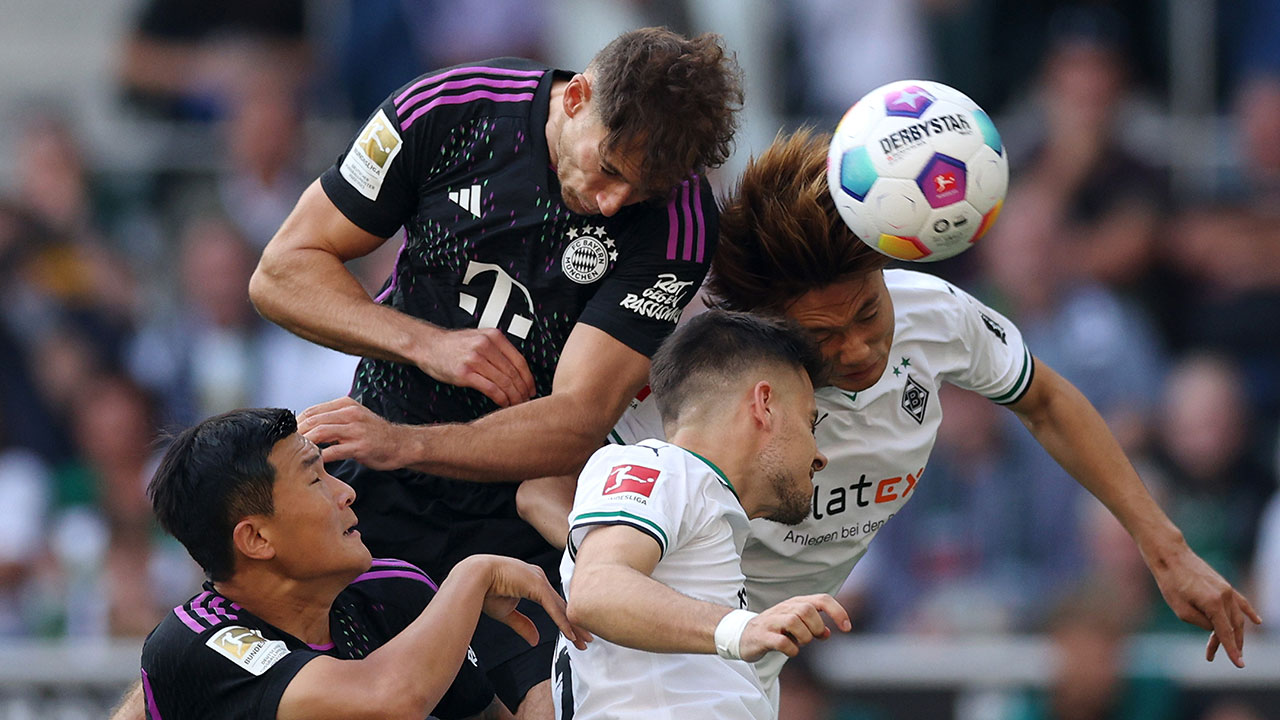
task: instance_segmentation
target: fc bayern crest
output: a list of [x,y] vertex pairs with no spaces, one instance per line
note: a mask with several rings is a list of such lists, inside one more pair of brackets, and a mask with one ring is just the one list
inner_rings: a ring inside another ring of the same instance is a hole
[[570,238],[574,238],[566,248],[562,256],[562,273],[574,282],[580,284],[589,284],[600,280],[608,270],[611,261],[617,258],[613,240],[609,238],[602,227],[596,226],[581,228],[574,228],[569,231]]
[[928,389],[920,384],[908,375],[901,403],[903,409],[921,425],[923,422],[930,393]]

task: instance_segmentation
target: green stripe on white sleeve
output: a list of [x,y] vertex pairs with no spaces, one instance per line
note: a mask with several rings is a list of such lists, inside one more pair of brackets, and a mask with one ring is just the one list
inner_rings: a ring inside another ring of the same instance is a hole
[[998,404],[1009,404],[1021,399],[1030,385],[1034,375],[1032,357],[1028,349],[1024,344],[1023,360],[1019,375],[1015,383],[1006,393],[988,398]]

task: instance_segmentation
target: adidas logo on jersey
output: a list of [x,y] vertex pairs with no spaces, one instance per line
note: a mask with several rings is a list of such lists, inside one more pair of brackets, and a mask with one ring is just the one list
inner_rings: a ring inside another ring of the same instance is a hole
[[479,184],[475,184],[467,188],[448,192],[449,199],[470,213],[476,218],[480,218],[481,214],[480,195],[482,186]]

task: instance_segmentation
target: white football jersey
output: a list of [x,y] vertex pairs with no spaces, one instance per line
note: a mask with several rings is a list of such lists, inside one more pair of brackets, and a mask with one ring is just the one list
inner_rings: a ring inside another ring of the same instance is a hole
[[[796,595],[837,592],[878,531],[919,490],[942,417],[937,391],[943,381],[981,394],[1002,405],[1020,399],[1031,382],[1033,362],[1017,328],[1010,321],[961,290],[934,276],[909,270],[885,270],[885,281],[895,308],[895,332],[886,373],[875,385],[856,394],[825,386],[815,393],[821,421],[816,430],[818,448],[828,457],[828,466],[814,477],[815,490],[810,516],[796,527],[755,519],[742,556],[749,608],[758,612]],[[609,437],[612,442],[623,443],[646,437],[663,437],[661,423],[652,395],[634,401]],[[786,656],[772,652],[754,667],[770,690]]]
[[[591,457],[579,478],[570,520],[569,540],[560,568],[565,595],[569,600],[577,550],[591,530],[602,525],[625,524],[651,536],[663,553],[651,577],[693,599],[735,608],[745,607],[744,577],[740,562],[750,523],[729,480],[709,460],[664,441],[646,440],[634,445],[603,447]],[[668,718],[771,718],[776,716],[754,671],[748,663],[723,659],[717,655],[653,653],[620,646],[598,637],[582,652],[560,637],[553,667],[553,693],[557,718]],[[626,602],[647,602],[644,597],[632,597]]]

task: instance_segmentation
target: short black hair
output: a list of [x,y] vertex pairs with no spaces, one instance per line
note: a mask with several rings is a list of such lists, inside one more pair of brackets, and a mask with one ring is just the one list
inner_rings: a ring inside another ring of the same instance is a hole
[[825,365],[820,353],[804,329],[789,319],[762,316],[749,313],[713,309],[696,316],[680,327],[660,346],[653,358],[650,374],[650,385],[664,423],[675,421],[688,403],[707,394],[721,391],[725,383],[748,371],[768,365],[778,365],[804,371],[816,389],[825,382]]
[[162,527],[181,542],[211,580],[227,580],[235,565],[231,531],[242,518],[255,514],[270,515],[274,512],[273,493],[276,471],[267,459],[276,443],[297,431],[296,419],[292,411],[276,408],[238,409],[209,418],[182,432],[169,445],[148,487],[153,509]]

